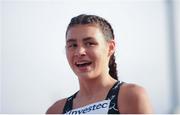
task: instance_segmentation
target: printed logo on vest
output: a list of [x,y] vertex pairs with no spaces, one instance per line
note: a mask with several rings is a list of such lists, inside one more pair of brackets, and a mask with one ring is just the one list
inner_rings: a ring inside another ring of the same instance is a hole
[[105,100],[101,101],[87,105],[83,107],[71,110],[72,111],[68,111],[67,113],[64,114],[87,114],[85,113],[90,114],[94,113],[99,114],[107,114],[109,109],[110,101],[111,100]]

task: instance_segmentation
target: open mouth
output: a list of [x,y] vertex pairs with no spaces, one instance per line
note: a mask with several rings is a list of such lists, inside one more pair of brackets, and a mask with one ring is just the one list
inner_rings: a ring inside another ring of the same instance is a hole
[[88,66],[92,64],[92,62],[78,62],[74,64],[78,67],[84,67]]

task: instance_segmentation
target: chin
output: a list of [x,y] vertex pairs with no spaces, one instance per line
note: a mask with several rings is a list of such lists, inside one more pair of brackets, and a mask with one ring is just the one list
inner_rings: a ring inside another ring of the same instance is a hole
[[90,77],[92,76],[87,73],[80,73],[76,74],[78,77],[87,78],[92,78]]
[[98,75],[86,74],[81,74],[83,73],[76,75],[81,79],[86,79],[91,80],[96,78],[97,76]]

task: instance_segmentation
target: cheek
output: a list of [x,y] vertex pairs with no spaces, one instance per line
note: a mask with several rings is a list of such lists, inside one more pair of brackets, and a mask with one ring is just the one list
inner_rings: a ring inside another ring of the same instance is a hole
[[86,52],[89,58],[93,59],[94,60],[99,56],[99,52],[97,48],[93,48],[95,49],[86,50],[88,51]]
[[98,51],[98,55],[97,55],[100,63],[101,63],[102,66],[105,66],[108,62],[108,51],[105,47],[104,49],[101,49],[99,53]]
[[105,60],[107,56],[107,50],[104,48],[99,48],[95,49],[91,52],[89,52],[89,56],[92,56],[89,58],[96,60],[94,61],[98,60],[96,61],[101,62]]
[[66,51],[66,56],[69,63],[71,63],[72,57],[72,53],[68,51]]

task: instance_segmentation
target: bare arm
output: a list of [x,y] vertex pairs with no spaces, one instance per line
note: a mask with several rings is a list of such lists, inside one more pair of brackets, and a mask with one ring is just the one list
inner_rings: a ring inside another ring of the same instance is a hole
[[66,101],[66,99],[61,99],[63,100],[60,100],[53,104],[46,112],[46,114],[62,114],[63,113],[63,109]]
[[119,91],[118,102],[118,108],[121,113],[125,113],[132,114],[132,113],[136,114],[140,114],[153,113],[152,107],[149,100],[148,96],[144,88],[141,87],[137,85],[133,84],[124,84],[121,88],[120,93]]

